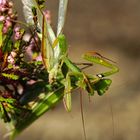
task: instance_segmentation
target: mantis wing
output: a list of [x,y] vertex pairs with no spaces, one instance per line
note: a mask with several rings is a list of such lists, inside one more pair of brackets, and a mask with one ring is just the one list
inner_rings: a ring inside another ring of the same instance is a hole
[[[57,37],[61,34],[62,34],[64,26],[65,20],[66,15],[67,11],[68,0],[59,0],[59,8],[58,17],[57,32]],[[55,54],[54,55],[57,60],[61,57],[61,49],[59,45],[58,45],[54,48],[54,52]]]
[[[45,28],[50,44],[52,45],[55,40],[55,38],[56,38],[53,30],[51,26],[47,21],[45,18],[46,30]],[[33,0],[36,6],[37,12],[37,16],[39,24],[40,25],[42,26],[43,24],[43,18],[44,14],[41,10],[40,6],[37,4],[36,0]],[[43,31],[42,30],[43,26],[41,29],[41,34]]]
[[57,32],[57,36],[61,33],[62,33],[63,28],[64,26],[66,14],[67,10],[68,0],[59,0],[59,6],[58,19]]
[[23,11],[25,18],[26,22],[30,25],[34,25],[33,16],[32,8],[36,6],[36,1],[32,0],[21,0],[23,5]]
[[42,32],[42,41],[41,48],[42,58],[45,66],[48,70],[49,72],[51,70],[54,64],[53,53],[53,48],[52,48],[49,40],[47,34],[47,26],[46,21],[44,15],[43,17]]
[[[32,8],[36,8],[37,12],[37,13],[36,17],[37,16],[38,23],[38,27],[40,30],[42,34],[42,26],[43,22],[42,24],[43,18],[43,13],[40,6],[37,2],[36,0],[22,0],[23,6],[23,10],[26,22],[30,25],[34,25],[33,14]],[[55,39],[56,38],[52,28],[48,22],[46,20],[47,28],[47,33],[51,44],[53,44],[53,43]]]

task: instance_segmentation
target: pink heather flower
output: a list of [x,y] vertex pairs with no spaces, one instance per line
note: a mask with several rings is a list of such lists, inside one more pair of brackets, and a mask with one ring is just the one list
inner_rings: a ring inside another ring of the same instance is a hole
[[37,61],[42,61],[42,57],[40,52],[39,55],[34,59]]
[[14,29],[14,32],[19,32],[20,31],[20,27],[18,26],[17,25]]
[[15,60],[13,59],[18,55],[16,53],[12,51],[10,55],[8,57],[8,62],[14,65],[15,64]]
[[18,26],[14,28],[15,35],[14,36],[15,41],[16,40],[20,40],[22,37],[22,35],[20,31],[20,26],[19,28]]
[[4,12],[8,9],[0,5],[0,12]]
[[5,34],[8,32],[8,28],[7,27],[3,27],[2,31],[4,35]]
[[16,32],[14,36],[15,41],[16,40],[20,40],[22,36],[20,32]]
[[6,5],[7,1],[8,0],[0,0],[0,5]]
[[11,26],[15,24],[11,21],[11,19],[15,19],[16,17],[15,13],[14,15],[13,12],[12,8],[13,6],[13,2],[9,2],[8,0],[0,0],[0,21],[3,22],[3,29],[2,30],[5,35],[8,31],[9,27],[13,27]]
[[5,16],[0,16],[0,22],[3,22],[5,20]]
[[49,24],[51,24],[51,12],[48,10],[44,11],[44,13],[45,17]]
[[7,0],[0,0],[0,12],[5,12],[7,9]]
[[12,26],[12,22],[11,22],[9,17],[7,17],[5,21],[4,26],[6,26],[8,28]]
[[5,21],[4,19],[4,25],[2,30],[5,35],[8,31],[9,27],[13,26],[12,25],[12,23],[9,19],[8,17]]
[[10,57],[9,55],[7,59],[9,63],[14,64],[15,63],[14,59],[10,54]]

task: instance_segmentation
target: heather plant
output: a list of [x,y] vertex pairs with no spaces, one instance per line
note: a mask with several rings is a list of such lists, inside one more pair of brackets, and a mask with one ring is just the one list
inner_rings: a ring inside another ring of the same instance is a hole
[[[11,129],[10,133],[11,139],[13,139],[26,128],[42,115],[62,100],[67,111],[71,111],[71,96],[72,90],[80,88],[88,92],[88,96],[93,96],[95,92],[99,95],[103,95],[109,87],[112,81],[106,77],[118,72],[117,66],[110,60],[104,57],[98,53],[93,51],[85,53],[83,56],[83,58],[90,62],[87,63],[82,63],[83,67],[79,67],[76,63],[72,62],[68,56],[68,47],[66,38],[63,32],[65,20],[67,9],[68,0],[59,0],[58,22],[57,27],[57,33],[54,32],[51,26],[51,16],[50,11],[47,10],[45,6],[45,0],[22,0],[23,6],[23,11],[27,23],[23,23],[20,21],[18,21],[18,16],[15,10],[14,10],[12,1],[4,0],[0,0],[0,118],[6,123],[8,123]],[[83,71],[84,67],[85,68],[93,65],[93,63],[101,65],[109,68],[110,70],[106,72],[94,74],[88,74]],[[30,36],[26,40],[27,33],[26,29],[30,32]],[[27,27],[24,30],[23,25]]]

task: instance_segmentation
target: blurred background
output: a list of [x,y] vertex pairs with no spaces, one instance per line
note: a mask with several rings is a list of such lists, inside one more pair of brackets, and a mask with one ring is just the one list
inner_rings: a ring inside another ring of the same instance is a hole
[[[75,62],[86,62],[80,58],[82,54],[88,51],[96,51],[108,58],[116,62],[120,69],[120,72],[110,77],[113,81],[112,85],[105,95],[101,97],[97,95],[93,96],[90,103],[89,103],[87,94],[83,92],[83,99],[85,124],[87,140],[140,140],[140,114],[139,110],[140,102],[140,73],[139,75],[140,69],[140,1],[138,0],[88,0],[70,0],[69,3],[67,21],[65,27],[65,34],[67,35],[69,47],[69,52],[71,59]],[[80,102],[79,91],[73,91],[72,113],[67,113],[65,110],[62,102],[60,103],[54,108],[45,114],[22,133],[17,139],[18,140],[30,139],[31,140],[84,140],[80,110]],[[58,0],[47,1],[48,8],[52,13],[53,27],[55,29],[58,6]],[[13,0],[17,11],[19,12],[19,19],[23,20],[23,15],[21,11],[22,6],[21,1]],[[87,69],[86,72],[93,73],[102,72],[104,68],[96,65],[91,68]],[[3,136],[7,131],[3,123],[0,121],[0,140],[4,140]]]

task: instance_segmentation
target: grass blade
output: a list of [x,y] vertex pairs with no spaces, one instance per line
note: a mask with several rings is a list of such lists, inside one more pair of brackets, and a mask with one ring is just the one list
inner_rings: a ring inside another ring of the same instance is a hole
[[59,100],[60,101],[63,97],[64,88],[63,86],[61,87],[55,91],[53,92],[47,93],[47,94],[44,99],[41,100],[28,115],[25,115],[27,116],[18,122],[17,123],[15,126],[14,130],[12,132],[11,138],[13,139],[21,132],[30,125],[37,119],[47,111],[57,104]]

